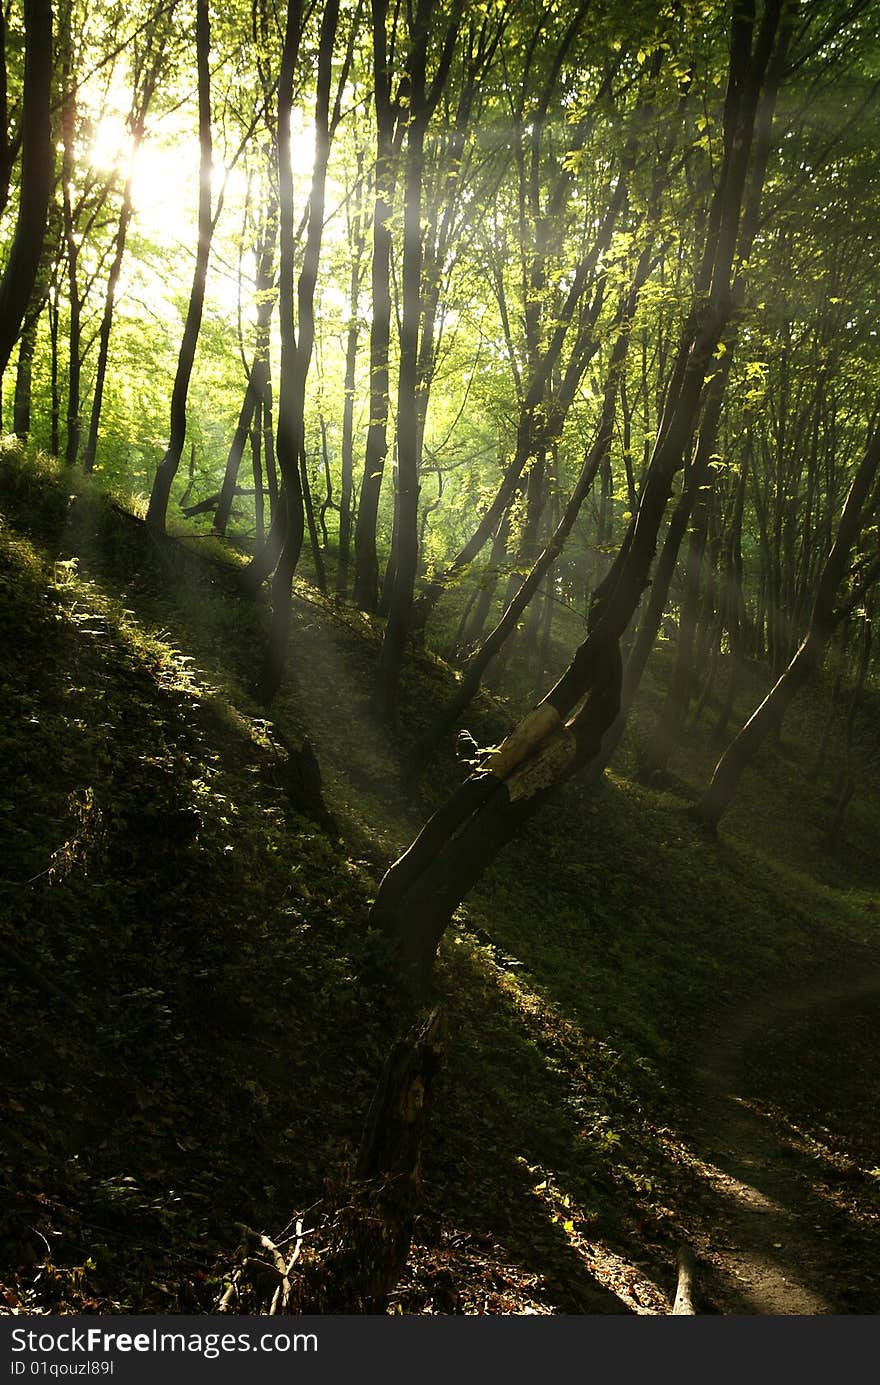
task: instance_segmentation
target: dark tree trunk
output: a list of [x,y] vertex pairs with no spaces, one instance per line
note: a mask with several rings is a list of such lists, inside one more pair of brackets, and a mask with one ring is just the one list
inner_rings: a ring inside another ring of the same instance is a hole
[[404,188],[404,227],[401,322],[396,434],[397,474],[393,583],[390,587],[389,612],[378,664],[375,703],[381,714],[388,717],[394,708],[409,629],[414,586],[418,561],[418,511],[420,455],[418,344],[421,313],[422,230],[421,226],[424,144],[428,113],[425,102],[425,71],[431,0],[420,0],[410,66],[410,109],[407,131]]
[[396,430],[396,493],[394,539],[391,563],[393,578],[383,594],[388,604],[388,616],[377,671],[374,704],[386,718],[395,710],[407,639],[412,626],[414,585],[418,568],[418,512],[422,450],[428,395],[435,351],[434,333],[439,287],[436,277],[423,286],[424,245],[422,219],[425,139],[429,120],[447,82],[463,8],[462,0],[455,0],[449,13],[441,53],[428,89],[427,64],[434,0],[420,0],[411,23],[410,48],[406,74],[409,90],[404,187],[402,294]]
[[54,163],[50,110],[53,54],[52,11],[50,0],[24,0],[25,38],[25,69],[22,118],[21,188],[18,212],[12,243],[0,284],[0,378],[7,367],[31,298],[39,267],[52,187]]
[[[340,596],[347,595],[351,552],[353,479],[353,437],[355,382],[359,327],[356,317],[352,314],[347,334],[345,364],[343,417],[342,424],[340,508],[336,589]],[[357,302],[356,272],[353,267],[352,278],[355,311]]]
[[361,268],[365,237],[362,183],[363,155],[359,154],[357,163],[356,198],[355,209],[349,223],[349,232],[352,245],[352,260],[349,285],[349,319],[346,340],[341,450],[341,482],[336,590],[341,597],[347,595],[351,557],[354,457],[353,452],[356,369],[360,327],[358,314]]
[[164,532],[171,488],[179,466],[185,442],[187,398],[201,323],[213,229],[211,184],[212,178],[212,145],[209,60],[210,54],[210,24],[208,0],[196,0],[196,34],[200,149],[198,233],[194,274],[171,400],[169,442],[153,483],[146,521],[152,528]]
[[372,33],[377,150],[375,166],[375,197],[371,277],[372,315],[370,334],[370,412],[355,531],[354,603],[362,610],[375,611],[378,603],[378,565],[376,538],[379,499],[387,452],[387,428],[389,405],[389,356],[392,302],[390,280],[392,240],[391,224],[395,178],[395,128],[400,110],[392,101],[390,66],[386,32],[388,0],[372,0]]
[[261,544],[265,537],[265,503],[262,466],[262,439],[261,422],[262,404],[258,402],[251,428],[252,471],[254,483],[255,533],[256,543]]
[[277,442],[277,457],[283,485],[284,505],[277,508],[283,518],[281,552],[272,580],[272,622],[258,689],[260,701],[269,704],[280,686],[289,642],[292,579],[300,556],[305,528],[305,510],[301,471],[305,450],[305,389],[315,341],[314,299],[323,231],[326,174],[330,148],[329,108],[333,50],[338,16],[338,0],[328,0],[321,20],[315,112],[315,152],[308,210],[306,241],[297,288],[298,336],[294,329],[294,271],[295,241],[290,131],[295,69],[301,35],[302,13],[299,0],[289,0],[278,99],[279,223],[280,238],[279,303],[281,330],[281,374]]
[[485,635],[485,628],[499,582],[507,564],[507,547],[510,534],[510,509],[503,516],[496,531],[486,566],[475,574],[478,584],[475,601],[468,620],[464,622],[462,632],[456,639],[454,652],[472,654],[477,646],[481,644]]
[[672,673],[661,713],[641,760],[641,772],[648,778],[665,772],[668,762],[685,722],[693,691],[694,651],[704,566],[710,487],[714,484],[711,471],[707,466],[684,491],[678,504],[691,511],[691,527],[684,564],[684,583]]
[[58,457],[60,449],[60,396],[59,373],[59,285],[56,277],[51,286],[48,310],[50,326],[50,452],[53,457]]
[[315,575],[315,581],[318,588],[322,593],[326,593],[326,571],[316,522],[314,504],[308,470],[306,453],[303,446],[300,455],[300,470],[304,507]]
[[87,440],[83,455],[83,469],[87,474],[93,471],[96,458],[109,352],[109,344],[116,294],[123,261],[128,227],[133,211],[131,192],[132,178],[130,174],[124,189],[123,202],[118,225],[114,257],[109,274],[103,314],[99,332],[99,349]]
[[255,361],[250,372],[235,431],[228,452],[223,482],[218,498],[211,532],[218,536],[224,536],[232,508],[233,500],[238,488],[238,474],[259,400],[254,382],[254,372],[256,365]]

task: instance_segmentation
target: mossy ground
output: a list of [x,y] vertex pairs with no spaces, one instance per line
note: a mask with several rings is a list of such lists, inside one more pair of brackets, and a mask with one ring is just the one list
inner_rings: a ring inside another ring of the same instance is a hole
[[[211,1305],[242,1221],[272,1232],[343,1179],[385,1051],[404,1020],[381,942],[366,925],[379,876],[461,769],[450,754],[420,784],[406,771],[407,753],[449,688],[449,670],[427,653],[412,660],[395,733],[376,725],[369,706],[378,635],[371,623],[298,582],[289,676],[269,719],[251,697],[268,611],[234,596],[232,551],[149,543],[95,490],[7,447],[0,472],[0,625],[6,657],[0,688],[3,740],[0,1040],[6,1137],[0,1169],[2,1271],[9,1311],[201,1311]],[[861,781],[838,854],[823,852],[827,785],[807,779],[824,705],[820,691],[797,708],[781,746],[767,748],[716,842],[702,837],[684,813],[716,750],[698,730],[661,792],[626,777],[638,736],[650,734],[650,698],[618,768],[593,796],[572,785],[499,859],[443,940],[435,987],[449,1014],[450,1050],[424,1155],[425,1208],[395,1308],[439,1312],[666,1311],[679,1241],[691,1240],[707,1261],[715,1306],[745,1311],[712,1248],[731,1215],[702,1140],[707,1071],[734,1075],[762,1120],[790,1141],[799,1209],[839,1259],[839,1284],[818,1263],[810,1273],[830,1311],[869,1312],[880,1308],[878,1256],[877,1039],[877,784]],[[285,789],[283,745],[306,735],[317,753],[334,830],[304,817]],[[483,745],[504,734],[504,708],[485,696],[467,722]]]

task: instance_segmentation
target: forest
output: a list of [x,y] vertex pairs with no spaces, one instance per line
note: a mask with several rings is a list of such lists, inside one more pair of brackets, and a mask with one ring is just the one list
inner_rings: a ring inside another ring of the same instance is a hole
[[880,10],[869,0],[100,0],[3,0],[0,78],[0,851],[0,1314],[840,1315],[880,1313],[880,640]]

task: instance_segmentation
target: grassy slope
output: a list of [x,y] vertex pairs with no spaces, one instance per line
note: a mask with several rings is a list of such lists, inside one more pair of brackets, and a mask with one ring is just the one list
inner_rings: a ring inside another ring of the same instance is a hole
[[[10,1307],[190,1312],[209,1304],[239,1221],[276,1229],[343,1176],[382,1056],[396,1027],[380,946],[365,924],[378,875],[459,771],[450,760],[417,787],[399,769],[400,744],[373,725],[367,704],[377,639],[368,622],[298,585],[289,682],[272,715],[290,742],[306,732],[315,747],[338,830],[328,834],[297,812],[285,790],[284,747],[248,696],[266,611],[233,598],[224,567],[170,548],[150,557],[107,503],[89,491],[71,506],[65,478],[5,455],[0,473],[0,623],[8,659],[0,690],[4,762],[0,958],[9,983],[0,1010],[6,1128],[0,1237]],[[594,799],[572,788],[498,862],[445,939],[436,982],[450,1014],[451,1054],[424,1160],[427,1206],[398,1302],[405,1311],[662,1311],[679,1238],[708,1236],[717,1210],[688,1129],[701,1069],[734,1039],[748,1057],[756,1100],[795,1131],[824,1190],[816,1206],[863,1264],[861,1293],[842,1307],[868,1312],[877,1286],[862,1243],[876,1217],[876,1077],[863,1058],[872,1015],[846,1033],[855,1074],[842,1087],[830,1062],[801,1060],[817,1027],[784,1000],[880,975],[876,930],[876,786],[862,785],[847,826],[845,858],[829,860],[816,850],[827,808],[801,768],[820,713],[807,702],[782,749],[768,750],[716,844],[699,837],[681,811],[712,759],[699,744],[674,767],[683,778],[661,794],[612,774]],[[418,659],[404,693],[403,724],[415,736],[449,683],[442,664]],[[496,740],[506,722],[488,698],[469,723],[483,744]],[[840,1039],[818,1026],[819,1058]]]

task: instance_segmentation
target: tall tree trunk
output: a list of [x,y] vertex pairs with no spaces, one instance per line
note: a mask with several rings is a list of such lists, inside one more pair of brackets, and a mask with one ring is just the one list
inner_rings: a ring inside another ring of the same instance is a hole
[[396,428],[396,494],[394,540],[391,562],[392,582],[387,586],[388,616],[377,669],[374,704],[383,716],[391,716],[396,704],[407,639],[412,625],[414,585],[418,567],[418,508],[423,437],[434,352],[434,328],[439,285],[430,283],[423,293],[422,273],[424,257],[422,218],[425,140],[428,122],[447,81],[463,7],[463,0],[454,0],[449,13],[440,58],[427,89],[427,64],[434,0],[419,0],[411,25],[411,46],[407,63],[408,97],[404,191],[402,294]]
[[25,40],[25,68],[22,119],[22,146],[19,208],[11,247],[0,284],[0,379],[6,370],[31,298],[40,262],[52,187],[54,162],[50,112],[53,53],[53,15],[50,0],[24,0]]
[[50,452],[53,457],[58,457],[60,449],[60,396],[59,373],[59,287],[57,273],[51,285],[48,309],[50,328]]
[[694,650],[704,569],[710,491],[714,480],[708,466],[683,494],[680,505],[687,499],[686,508],[690,509],[691,528],[684,563],[684,583],[673,666],[665,700],[649,743],[642,756],[640,770],[647,778],[664,773],[685,721],[693,692]]
[[[83,468],[86,473],[92,472],[96,458],[109,352],[109,344],[117,290],[124,258],[128,229],[133,212],[132,190],[133,169],[126,179],[117,229],[113,260],[109,272],[102,318],[99,331],[99,349],[87,440],[83,455]],[[142,120],[135,126],[132,154],[132,165],[143,139],[144,125]],[[142,112],[145,120],[146,106]]]
[[354,603],[362,610],[375,611],[378,603],[378,565],[376,538],[379,499],[387,452],[387,429],[389,405],[389,360],[391,317],[391,267],[393,198],[395,181],[395,130],[400,108],[392,102],[390,65],[386,30],[388,9],[387,0],[372,0],[372,34],[377,151],[375,166],[375,197],[371,277],[372,313],[370,333],[370,412],[355,531]]
[[254,486],[255,536],[257,544],[261,544],[265,537],[265,501],[262,464],[262,430],[261,425],[262,403],[259,399],[252,422],[251,433],[252,470]]
[[315,582],[320,592],[327,593],[326,573],[323,555],[319,537],[311,485],[308,472],[307,457],[304,445],[300,454],[300,470],[304,507],[315,575]]
[[306,241],[297,288],[297,334],[294,327],[294,273],[295,239],[290,133],[295,68],[301,35],[302,15],[300,0],[288,0],[286,25],[278,94],[279,226],[280,249],[279,274],[279,306],[281,330],[281,372],[277,442],[277,457],[283,483],[284,505],[277,508],[283,517],[281,553],[272,579],[272,622],[258,688],[259,699],[268,705],[279,688],[286,658],[290,627],[292,579],[300,556],[305,528],[304,499],[300,468],[305,451],[305,390],[313,350],[315,329],[314,300],[323,231],[326,175],[330,148],[329,108],[333,50],[338,16],[338,0],[328,0],[323,13],[319,44],[315,116],[315,150],[308,210]]
[[34,296],[28,308],[22,327],[17,362],[13,409],[13,431],[22,441],[29,436],[31,428],[32,375],[39,320],[48,297],[49,287],[48,282],[43,285],[37,284]]
[[425,104],[425,65],[431,0],[421,0],[416,21],[424,30],[413,35],[413,58],[410,65],[410,111],[407,129],[404,187],[404,231],[402,284],[402,308],[397,408],[397,485],[393,583],[390,589],[389,612],[378,664],[374,703],[383,715],[388,716],[394,708],[410,622],[413,592],[418,562],[418,502],[420,483],[418,346],[422,304],[421,289],[422,265],[422,188],[425,136],[428,113]]
[[353,441],[354,437],[354,413],[357,355],[360,335],[359,304],[362,259],[365,241],[365,216],[362,184],[363,172],[363,153],[358,151],[353,213],[349,215],[348,228],[352,254],[349,282],[349,317],[346,338],[341,450],[341,485],[339,519],[338,557],[336,581],[337,594],[344,597],[348,592],[352,534],[352,508],[354,473]]
[[196,0],[196,54],[197,58],[200,156],[199,173],[198,237],[193,279],[171,400],[169,441],[166,452],[157,470],[152,489],[146,519],[151,528],[164,532],[171,488],[179,466],[185,442],[187,398],[201,324],[213,230],[212,207],[212,141],[210,87],[210,29],[209,0]]

